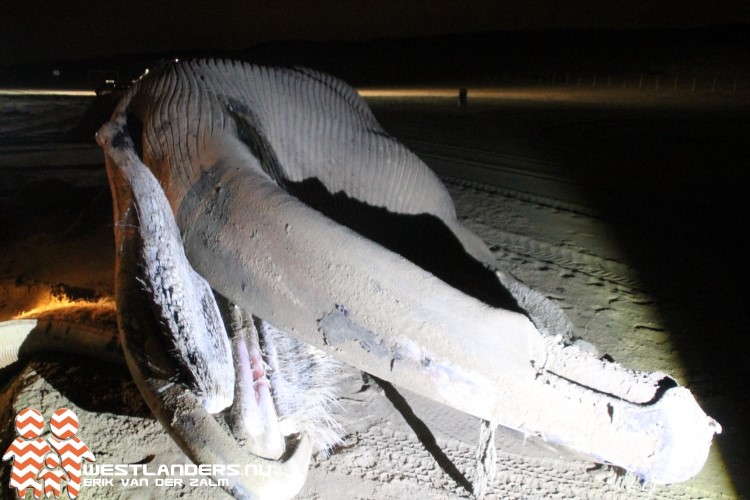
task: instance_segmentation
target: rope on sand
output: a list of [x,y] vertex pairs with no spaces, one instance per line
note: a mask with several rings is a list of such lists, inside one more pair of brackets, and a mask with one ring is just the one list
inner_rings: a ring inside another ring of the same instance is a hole
[[480,425],[479,442],[476,453],[476,465],[475,474],[473,480],[473,494],[475,498],[479,499],[483,498],[487,490],[488,484],[493,481],[496,475],[497,451],[495,445],[495,437],[497,424],[486,420],[482,420]]

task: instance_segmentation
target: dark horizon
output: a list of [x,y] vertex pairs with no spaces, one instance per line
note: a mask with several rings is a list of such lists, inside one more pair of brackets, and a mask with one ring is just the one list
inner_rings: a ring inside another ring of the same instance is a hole
[[750,81],[750,23],[689,29],[608,30],[596,29],[559,29],[452,34],[358,41],[313,41],[291,40],[267,41],[242,49],[189,49],[161,52],[125,53],[107,57],[62,59],[12,65],[0,65],[0,87],[27,86],[62,88],[90,88],[92,70],[111,71],[125,84],[164,59],[196,57],[220,57],[237,59],[265,65],[305,66],[334,74],[355,85],[434,84],[465,82],[472,85],[515,80],[529,82],[554,75],[589,74],[632,75],[638,73],[649,75],[670,75]]
[[0,66],[33,63],[48,60],[63,60],[110,57],[124,54],[163,53],[202,50],[243,50],[263,43],[294,40],[314,42],[356,42],[484,33],[559,30],[616,30],[695,29],[732,24],[750,25],[750,4],[739,0],[718,3],[702,0],[686,3],[675,0],[619,2],[613,0],[557,2],[542,0],[492,2],[473,0],[458,3],[447,0],[425,0],[406,2],[353,0],[344,4],[337,2],[299,2],[292,0],[278,0],[271,4],[257,0],[234,0],[213,4],[188,0],[176,7],[167,3],[134,0],[126,5],[104,2],[92,8],[90,3],[72,1],[61,4],[32,0],[27,2],[9,3],[0,8]]

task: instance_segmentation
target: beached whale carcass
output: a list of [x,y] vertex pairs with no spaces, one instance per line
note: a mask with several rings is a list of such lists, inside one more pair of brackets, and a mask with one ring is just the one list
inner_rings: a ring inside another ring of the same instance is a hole
[[[290,495],[302,483],[311,447],[309,429],[284,429],[260,367],[280,362],[270,349],[261,353],[265,338],[290,336],[351,365],[482,419],[531,433],[628,469],[657,484],[684,481],[700,471],[718,424],[704,414],[689,391],[664,374],[636,372],[602,360],[574,345],[566,317],[553,303],[503,272],[483,242],[458,222],[450,197],[439,181],[417,157],[383,131],[364,102],[350,87],[331,77],[303,69],[276,69],[224,61],[190,61],[162,66],[135,83],[97,137],[104,150],[114,198],[118,252],[118,312],[129,366],[149,405],[189,455],[198,462],[239,459],[275,462],[279,474],[230,485],[234,495]],[[242,423],[234,432],[256,436],[245,449],[208,414],[230,405]]]

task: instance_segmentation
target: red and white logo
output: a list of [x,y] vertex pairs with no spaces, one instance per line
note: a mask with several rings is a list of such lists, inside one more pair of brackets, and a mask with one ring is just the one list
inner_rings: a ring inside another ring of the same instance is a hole
[[15,420],[15,425],[18,435],[29,440],[40,436],[44,427],[44,418],[40,412],[32,408],[27,408],[19,412]]
[[66,439],[70,438],[76,434],[79,427],[79,423],[77,415],[73,411],[66,408],[60,408],[55,411],[50,420],[50,429],[55,436],[61,439]]
[[78,418],[74,412],[66,408],[57,409],[51,418],[50,425],[53,436],[48,439],[50,443],[60,456],[62,460],[62,467],[69,476],[67,491],[70,498],[76,498],[80,490],[82,464],[84,460],[95,461],[94,455],[83,441],[75,436],[79,428]]
[[62,481],[69,478],[68,474],[60,467],[60,461],[57,455],[52,452],[45,457],[45,463],[46,467],[39,473],[39,477],[44,481],[44,487],[43,489],[45,497],[48,497],[51,493],[54,498],[59,498],[62,493]]
[[70,409],[60,408],[53,413],[50,422],[50,429],[53,435],[48,441],[40,437],[44,428],[44,418],[40,412],[32,408],[25,408],[16,416],[15,425],[18,436],[11,444],[2,456],[2,460],[12,460],[10,480],[10,488],[15,489],[19,498],[24,498],[28,489],[32,490],[35,498],[40,498],[43,493],[46,499],[51,493],[56,499],[60,497],[63,491],[63,481],[68,479],[66,491],[70,499],[76,498],[80,490],[82,464],[84,460],[95,461],[94,455],[85,443],[75,435],[80,427],[77,415]]

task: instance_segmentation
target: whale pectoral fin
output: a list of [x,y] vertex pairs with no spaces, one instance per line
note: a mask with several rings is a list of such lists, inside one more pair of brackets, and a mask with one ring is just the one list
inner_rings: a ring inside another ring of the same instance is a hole
[[[208,412],[215,413],[229,406],[233,399],[234,374],[230,343],[211,289],[207,282],[192,269],[185,255],[179,232],[167,200],[158,182],[137,155],[123,122],[122,129],[112,134],[107,146],[107,167],[113,190],[117,251],[116,276],[118,317],[120,321],[120,329],[127,333],[128,322],[137,315],[133,305],[122,299],[135,289],[148,312],[140,311],[143,317],[155,322],[152,339],[145,335],[150,329],[142,325],[125,336],[125,344],[134,341],[134,337],[146,343],[162,343],[167,356],[175,363],[175,370],[202,401]],[[160,364],[154,357],[143,361]]]
[[230,406],[234,398],[235,375],[230,342],[211,288],[192,268],[186,259],[178,230],[164,193],[153,175],[137,156],[122,115],[120,122],[109,122],[96,137],[103,149],[114,200],[116,248],[116,298],[118,322],[126,361],[138,388],[152,412],[185,453],[198,464],[242,464],[245,469],[236,477],[220,477],[230,483],[225,487],[236,496],[258,498],[291,498],[298,492],[306,479],[312,448],[309,438],[301,434],[296,444],[278,460],[270,460],[257,456],[237,443],[236,439],[224,430],[211,414]]

